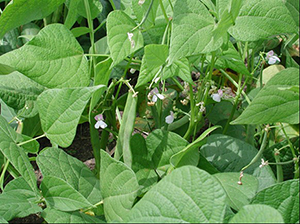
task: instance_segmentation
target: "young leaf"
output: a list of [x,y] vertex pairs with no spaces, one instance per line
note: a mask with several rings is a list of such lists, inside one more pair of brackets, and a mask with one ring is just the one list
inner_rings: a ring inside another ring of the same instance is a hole
[[64,2],[64,0],[46,0],[42,1],[38,0],[29,0],[31,1],[23,0],[15,0],[10,2],[6,7],[1,15],[0,20],[0,40],[6,32],[21,25],[25,24],[31,21],[40,19],[44,18],[54,11],[58,6]]
[[[207,143],[201,147],[200,151],[207,160],[218,170],[222,172],[238,172],[252,160],[258,152],[256,148],[249,144],[243,141],[226,135],[215,134],[207,137]],[[243,172],[246,173],[251,174],[257,178],[259,183],[258,191],[268,187],[276,182],[274,175],[270,167],[266,166],[267,167],[258,168],[262,160],[259,160]]]
[[43,180],[40,187],[42,191],[43,197],[45,198],[47,205],[51,207],[52,208],[56,208],[62,211],[73,211],[93,206],[87,199],[69,184],[64,180],[60,178],[52,176],[44,176]]
[[295,180],[291,180],[285,181],[269,187],[257,193],[250,204],[261,204],[268,205],[276,209],[280,212],[283,218],[285,223],[296,223],[299,219],[299,180],[293,179]]
[[237,211],[243,207],[245,205],[249,204],[251,199],[253,198],[256,192],[258,187],[258,183],[257,179],[253,176],[252,175],[244,174],[243,180],[243,184],[238,186],[237,181],[239,179],[240,173],[218,173],[213,175],[220,183],[224,189],[227,195],[227,204],[232,208]]
[[216,50],[221,46],[223,42],[222,38],[215,39],[212,32],[214,28],[215,24],[214,18],[210,14],[203,3],[197,0],[180,0],[175,3],[174,7],[173,28],[171,38],[170,54],[170,58],[169,64],[176,60],[187,56],[194,55],[211,52]]
[[292,91],[287,89],[295,86],[299,86],[299,69],[293,68],[288,68],[278,73],[272,78],[268,81],[266,85],[263,87],[243,113],[235,120],[231,124],[261,124],[268,123],[281,122],[293,124],[299,124],[299,93]]
[[228,222],[231,223],[284,223],[283,219],[280,213],[275,209],[269,206],[265,205],[245,205],[237,214],[233,216],[233,218]]
[[143,47],[143,37],[141,33],[138,29],[133,30],[137,24],[127,15],[121,11],[113,11],[108,15],[107,22],[107,31],[108,43],[111,54],[113,61],[113,65],[117,65],[119,63],[125,58],[132,53]]
[[99,181],[92,172],[88,168],[87,166],[77,159],[69,155],[62,150],[58,148],[48,148],[38,155],[37,159],[37,163],[41,171],[44,176],[53,176],[61,179],[65,181],[88,200],[90,203],[95,204],[101,201],[102,199],[100,190]]
[[87,86],[89,82],[88,63],[86,58],[83,54],[83,50],[71,32],[63,24],[51,24],[42,29],[34,38],[25,45],[18,49],[7,53],[1,56],[0,57],[1,63],[11,67],[38,83],[48,88],[61,87],[80,87]]
[[256,41],[260,39],[266,39],[272,36],[287,33],[298,33],[298,29],[289,11],[281,0],[248,0],[243,2],[239,14],[235,21],[235,25],[229,28],[229,32],[235,39],[243,41]]
[[101,150],[101,158],[100,179],[100,183],[102,195],[104,199],[103,206],[104,204],[104,211],[105,217],[108,222],[115,222],[117,221],[122,222],[127,215],[131,208],[137,195],[139,187],[135,174],[130,168],[123,163],[112,158],[105,151]]
[[87,223],[85,224],[94,223],[105,223],[104,221],[96,217],[77,211],[70,212],[60,211],[55,209],[49,208],[45,208],[41,214],[47,223]]
[[176,169],[148,191],[140,201],[135,205],[126,218],[125,222],[154,223],[177,223],[181,222],[192,223],[202,223],[207,222],[214,223],[218,223],[223,221],[226,206],[225,202],[226,196],[223,189],[216,179],[204,171],[192,166],[186,166]]
[[76,128],[78,124],[80,117],[83,111],[93,92],[94,92],[98,89],[106,87],[100,84],[100,86],[77,88],[49,89],[43,92],[38,98],[37,104],[40,115],[42,128],[48,138],[52,141],[63,147],[68,147],[72,142],[75,136],[76,132]]

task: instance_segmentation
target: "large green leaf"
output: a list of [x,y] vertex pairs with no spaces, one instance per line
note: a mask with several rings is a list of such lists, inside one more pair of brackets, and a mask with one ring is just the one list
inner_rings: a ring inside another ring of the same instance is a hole
[[34,38],[21,48],[7,53],[0,57],[0,62],[11,67],[33,80],[42,85],[49,88],[58,87],[76,87],[87,86],[89,82],[88,63],[82,48],[73,35],[63,24],[51,24],[42,29]]
[[299,221],[299,180],[295,179],[293,180],[285,181],[269,187],[257,193],[250,204],[263,204],[268,205],[278,210],[281,214],[286,224],[287,223],[294,223]]
[[228,222],[231,223],[284,223],[283,219],[279,212],[275,209],[269,206],[265,205],[246,205]]
[[42,191],[43,197],[45,198],[47,205],[51,207],[56,208],[62,211],[73,211],[78,210],[82,208],[86,208],[94,206],[81,194],[72,186],[64,180],[60,178],[53,176],[44,176],[40,187]]
[[297,26],[299,27],[299,1],[291,0],[288,0],[284,1],[284,2],[286,6],[290,12]]
[[141,200],[135,205],[126,218],[126,222],[153,223],[177,223],[181,222],[194,223],[204,223],[208,222],[213,223],[222,223],[226,206],[225,202],[226,196],[223,189],[216,179],[204,171],[192,166],[185,166],[174,170],[174,171],[169,175],[164,178],[147,192]]
[[56,89],[50,89],[43,92],[38,98],[37,105],[38,103],[38,110],[40,115],[42,128],[48,138],[52,141],[63,147],[68,147],[72,142],[75,136],[76,132],[76,128],[78,124],[80,117],[83,111],[93,92],[100,88],[104,88],[103,84],[98,86],[90,87],[84,87]]
[[127,166],[123,163],[112,158],[105,151],[101,150],[101,158],[100,179],[100,183],[102,195],[104,199],[103,203],[104,205],[104,211],[105,217],[108,222],[115,222],[117,221],[122,222],[127,215],[131,208],[137,195],[139,188],[138,182],[134,172]]
[[299,124],[299,92],[293,90],[294,86],[299,89],[299,69],[295,68],[288,68],[278,73],[272,78],[266,84],[260,91],[256,96],[251,103],[241,115],[241,116],[232,122],[232,124],[261,124],[268,123],[281,122],[293,124]]
[[153,161],[154,168],[156,168],[170,164],[170,158],[177,153],[184,149],[188,144],[188,142],[176,133],[165,131],[158,129],[154,131],[147,137],[146,142],[148,152],[151,157],[152,163]]
[[206,53],[214,51],[221,47],[223,40],[222,38],[215,39],[212,32],[214,28],[215,24],[214,19],[201,1],[197,0],[177,0],[174,6],[173,28],[171,37],[170,56],[170,64],[176,59],[192,55],[196,55],[202,53]]
[[[258,151],[258,150],[251,145],[243,141],[229,136],[219,134],[215,134],[207,137],[207,143],[201,147],[201,152],[206,159],[218,170],[222,172],[239,172],[245,166],[254,158]],[[276,182],[274,175],[270,167],[266,166],[266,167],[259,168],[261,161],[260,158],[258,161],[244,171],[244,173],[252,174],[258,179],[259,183],[258,191],[268,187]],[[235,181],[238,182],[238,179]]]
[[[42,209],[36,204],[38,203],[34,203],[28,199],[25,195],[20,194],[20,192],[16,191],[15,191],[11,193],[4,193],[0,194],[0,202],[1,200],[0,207],[0,218],[1,216],[6,220],[10,220],[14,218],[27,216],[31,214],[37,213],[42,211]],[[1,220],[0,221],[2,224]]]
[[56,210],[57,209],[45,208],[41,214],[47,223],[93,223],[105,223],[104,221],[96,217],[89,215],[83,213],[78,211],[68,212]]
[[134,96],[134,93],[131,91],[129,91],[121,123],[118,137],[117,142],[115,154],[115,158],[118,160],[122,157],[125,164],[130,167],[132,166],[132,154],[130,146],[130,138],[131,138],[135,122],[136,114],[137,101],[137,96]]
[[244,0],[239,14],[235,21],[235,25],[229,28],[229,32],[235,39],[243,41],[256,41],[260,39],[266,39],[274,35],[286,33],[298,33],[298,29],[289,11],[281,0]]
[[21,25],[25,24],[33,20],[41,19],[47,16],[57,8],[61,4],[65,1],[63,0],[46,0],[42,1],[38,0],[15,0],[10,2],[6,7],[1,15],[0,20],[0,40],[6,32]]
[[15,109],[19,110],[25,107],[29,109],[35,110],[37,113],[35,102],[38,96],[44,89],[44,87],[35,82],[18,72],[14,72],[8,75],[0,75],[0,96],[3,101],[9,106]]
[[7,185],[6,185],[2,194],[0,194],[0,216],[4,217],[7,221],[17,217],[24,217],[33,213],[41,212],[42,210],[36,202],[38,199],[37,195],[28,184],[23,177],[19,177],[9,182]]
[[95,204],[101,201],[102,199],[101,193],[99,187],[99,180],[95,176],[88,168],[87,166],[77,159],[69,155],[62,150],[58,148],[48,148],[38,155],[37,159],[37,163],[41,171],[44,176],[53,176],[61,179],[65,181],[77,191],[87,199],[90,203]]
[[17,134],[9,125],[5,119],[1,116],[0,117],[0,150],[3,154],[10,162],[15,168],[25,179],[33,191],[35,192],[39,191],[37,190],[36,177],[33,168],[30,163],[29,159],[26,154],[24,150],[15,143],[22,141],[23,140],[22,136]]
[[[107,31],[108,43],[111,54],[113,61],[113,66],[121,62],[125,58],[132,53],[143,47],[143,38],[141,33],[138,29],[132,30],[137,24],[127,15],[121,11],[113,11],[108,15],[107,22]],[[129,34],[133,34],[130,41]]]
[[218,173],[213,175],[220,183],[224,189],[227,195],[227,204],[232,208],[237,211],[245,205],[249,204],[251,199],[253,198],[256,192],[258,187],[258,183],[257,179],[253,176],[252,175],[244,174],[243,180],[243,184],[241,185],[237,184],[237,180],[239,179],[240,173]]

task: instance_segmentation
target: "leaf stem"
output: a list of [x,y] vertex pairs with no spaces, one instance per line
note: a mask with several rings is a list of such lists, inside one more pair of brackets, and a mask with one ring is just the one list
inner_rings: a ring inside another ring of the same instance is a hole
[[165,10],[162,0],[159,0],[159,3],[164,16],[168,24],[169,20],[169,19]]
[[23,142],[18,143],[17,145],[20,146],[28,143],[38,139],[46,136],[45,132],[44,134],[31,139]]
[[9,164],[9,160],[7,159],[1,173],[0,178],[0,187],[3,192],[3,190],[4,179],[5,173]]

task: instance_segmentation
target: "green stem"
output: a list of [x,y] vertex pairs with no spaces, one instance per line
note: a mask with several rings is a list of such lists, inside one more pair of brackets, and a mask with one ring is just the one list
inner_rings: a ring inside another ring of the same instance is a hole
[[225,135],[227,131],[231,121],[232,121],[234,115],[239,102],[242,91],[248,80],[248,76],[246,79],[243,85],[241,87],[242,75],[241,73],[239,77],[239,82],[237,94],[235,98],[234,104],[231,111],[230,117],[228,119],[223,131],[224,136]]
[[267,143],[267,138],[268,132],[269,131],[265,130],[262,143],[260,148],[258,152],[254,158],[252,159],[250,163],[241,169],[241,172],[248,168],[249,167],[253,164],[259,159],[261,158],[266,147]]
[[147,11],[141,22],[135,27],[131,30],[133,31],[138,28],[144,23],[145,23],[145,22],[149,15],[153,4],[154,0],[151,0],[149,7],[147,10]]
[[0,176],[0,187],[3,192],[4,179],[5,173],[9,164],[9,160],[6,160],[6,161]]
[[20,146],[28,143],[38,139],[46,136],[46,134],[42,134],[44,135],[41,135],[26,141],[18,143],[17,145]]
[[299,170],[299,165],[297,160],[297,156],[295,152],[295,150],[292,143],[289,138],[282,124],[283,123],[280,123],[282,130],[287,140],[291,150],[293,157],[294,159],[295,157],[295,174],[294,178],[298,178],[296,174],[297,174],[297,170]]
[[113,0],[109,0],[110,3],[114,11],[115,9],[116,11],[116,7]]
[[193,91],[193,87],[190,83],[189,85],[190,91],[190,120],[188,129],[185,135],[184,136],[184,137],[187,141],[190,137],[192,132],[193,133],[194,132],[195,116],[195,104],[193,95],[194,95]]
[[162,0],[159,0],[159,3],[164,16],[168,24],[169,20],[169,19],[165,10]]
[[276,163],[276,169],[277,179],[277,183],[279,183],[283,181],[283,174],[282,165],[280,163],[280,158],[279,154],[280,156],[279,152],[275,151],[274,155]]
[[[228,78],[234,86],[238,89],[239,86],[237,82],[236,84],[236,81],[222,69],[220,69],[221,73],[227,77],[225,78]],[[241,92],[242,90],[242,93],[246,100],[249,105],[251,102],[248,96],[247,95],[243,90],[242,88]]]

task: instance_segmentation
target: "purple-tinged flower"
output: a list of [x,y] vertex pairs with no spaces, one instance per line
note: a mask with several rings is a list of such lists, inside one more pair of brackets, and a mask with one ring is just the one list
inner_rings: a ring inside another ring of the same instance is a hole
[[170,111],[170,115],[169,115],[165,118],[165,122],[168,124],[169,124],[173,123],[174,119],[174,115],[173,111]]
[[103,115],[101,114],[99,114],[97,115],[93,118],[97,121],[94,127],[97,129],[99,129],[99,127],[103,129],[104,129],[108,126],[107,125],[104,121]]
[[159,92],[157,88],[154,88],[154,89],[150,91],[148,95],[148,99],[155,103],[156,101],[157,103],[157,99],[163,100],[165,97],[161,94]]
[[266,59],[270,65],[274,64],[278,62],[280,62],[280,60],[275,54],[273,50],[272,50],[268,52],[266,56]]

